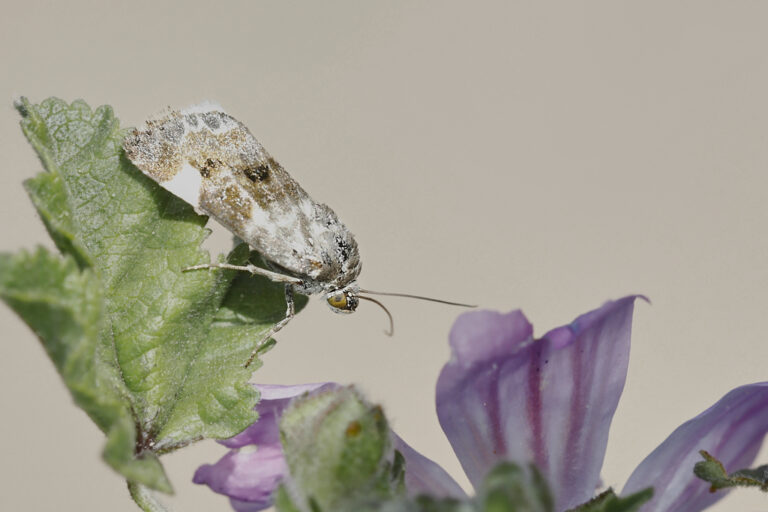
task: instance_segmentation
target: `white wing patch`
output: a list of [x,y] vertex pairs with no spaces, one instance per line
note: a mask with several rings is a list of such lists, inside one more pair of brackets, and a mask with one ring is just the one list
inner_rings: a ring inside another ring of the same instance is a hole
[[360,258],[354,237],[326,205],[316,203],[286,171],[266,151],[245,126],[210,101],[176,111],[170,111],[163,118],[147,121],[142,128],[133,131],[124,142],[125,153],[137,167],[171,193],[193,206],[196,212],[210,216],[262,254],[264,258],[303,280],[303,291],[311,293],[327,289],[338,289],[354,281],[360,272]]
[[199,214],[206,214],[199,209],[200,199],[200,192],[202,185],[202,177],[199,170],[190,165],[187,161],[181,165],[181,170],[169,180],[164,182],[160,182],[161,186],[186,202],[195,207],[195,211]]

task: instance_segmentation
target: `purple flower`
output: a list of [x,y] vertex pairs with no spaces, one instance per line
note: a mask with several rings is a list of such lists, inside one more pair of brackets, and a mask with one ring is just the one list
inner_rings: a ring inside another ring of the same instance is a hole
[[258,421],[236,436],[220,442],[231,449],[225,456],[213,465],[202,465],[195,473],[193,481],[199,484],[206,484],[215,492],[229,496],[233,508],[239,512],[253,512],[265,509],[272,505],[272,494],[288,471],[282,452],[278,424],[281,415],[292,399],[305,393],[332,388],[335,384],[323,383],[290,386],[268,385],[257,385],[261,395],[261,400],[256,409],[260,415]]
[[[532,326],[520,311],[503,314],[487,311],[470,312],[459,317],[450,334],[452,356],[438,378],[436,402],[439,421],[471,482],[476,486],[496,463],[506,459],[520,464],[535,463],[549,482],[559,512],[592,499],[600,483],[599,473],[603,462],[610,424],[624,385],[628,362],[632,316],[636,297],[626,297],[577,318],[569,325],[552,330],[539,340],[532,337]],[[654,498],[643,506],[642,512],[693,512],[705,509],[724,495],[724,491],[709,493],[709,485],[695,477],[692,470],[701,450],[707,450],[732,470],[750,466],[768,429],[768,382],[738,387],[701,414],[680,426],[636,468],[621,494],[628,494],[650,486],[655,488]],[[208,484],[213,490],[229,496],[236,511],[258,511],[270,506],[270,496],[287,470],[280,453],[277,420],[291,398],[333,383],[298,386],[261,386],[260,420],[239,435],[223,443],[233,450],[215,464],[200,467],[193,481]],[[464,492],[444,470],[393,434],[395,446],[406,458],[406,486],[410,494],[428,493],[437,496],[464,497]]]

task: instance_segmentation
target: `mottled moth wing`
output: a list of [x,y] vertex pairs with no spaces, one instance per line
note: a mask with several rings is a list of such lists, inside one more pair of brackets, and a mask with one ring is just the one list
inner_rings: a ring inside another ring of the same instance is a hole
[[268,260],[288,273],[307,280],[308,292],[316,292],[330,284],[342,286],[359,275],[360,265],[356,241],[328,206],[316,203],[286,171],[272,158],[244,125],[224,112],[202,106],[169,113],[162,118],[148,121],[145,126],[132,132],[124,142],[125,154],[139,169],[162,186],[195,207],[198,213],[209,215],[264,256]]

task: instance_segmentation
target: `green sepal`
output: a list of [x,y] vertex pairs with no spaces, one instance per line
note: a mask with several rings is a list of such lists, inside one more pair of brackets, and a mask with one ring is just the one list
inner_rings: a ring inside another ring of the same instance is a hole
[[653,489],[649,488],[642,490],[628,496],[624,497],[617,496],[613,490],[609,488],[588,502],[575,508],[571,509],[566,512],[635,512],[639,510],[641,506],[650,500],[653,496]]
[[291,476],[283,493],[284,512],[292,510],[287,504],[288,497],[301,502],[291,505],[297,508],[324,511],[366,510],[370,507],[403,492],[402,456],[394,453],[387,421],[380,407],[367,402],[354,387],[345,387],[325,391],[298,398],[284,411],[280,423],[281,438],[284,452]]
[[281,512],[302,512],[291,499],[285,487],[285,485],[281,484],[275,493],[274,498],[274,505],[277,510]]
[[768,490],[768,465],[763,465],[753,469],[743,469],[735,471],[729,474],[721,462],[706,451],[702,450],[699,452],[704,460],[696,463],[694,467],[694,473],[697,477],[710,483],[710,492],[733,487],[757,487],[764,492]]
[[554,502],[545,480],[537,469],[532,465],[524,469],[511,462],[502,462],[493,468],[486,477],[475,499],[478,511],[487,512],[505,512],[515,510],[524,510],[532,512],[551,512],[554,508]]

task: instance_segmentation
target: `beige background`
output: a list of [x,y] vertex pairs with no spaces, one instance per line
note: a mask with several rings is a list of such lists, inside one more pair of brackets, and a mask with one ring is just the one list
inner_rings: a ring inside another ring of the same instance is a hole
[[[653,298],[653,306],[638,305],[627,386],[612,429],[603,475],[605,483],[620,488],[636,464],[680,423],[698,413],[735,386],[767,379],[764,318],[768,307],[768,179],[768,4],[760,2],[565,2],[551,6],[530,2],[241,2],[61,2],[4,1],[0,18],[0,114],[2,251],[51,244],[20,184],[41,167],[20,133],[10,100],[19,93],[38,101],[49,95],[111,104],[126,125],[134,125],[167,105],[182,106],[205,99],[217,100],[248,125],[272,153],[315,198],[332,206],[358,238],[364,262],[362,284],[370,288],[429,294],[504,310],[523,308],[540,334],[612,298],[639,291]],[[388,299],[397,323],[397,336],[384,338],[385,315],[369,306],[350,317],[333,316],[317,299],[282,334],[255,381],[285,383],[332,380],[359,383],[372,399],[382,403],[399,434],[466,482],[433,413],[433,384],[448,355],[446,336],[457,309],[431,304]],[[134,510],[122,481],[99,460],[103,437],[71,400],[31,332],[4,307],[0,307],[0,412],[0,510]],[[168,501],[179,511],[227,510],[226,500],[190,482],[195,467],[224,453],[214,442],[205,442],[164,459],[178,495]],[[715,510],[768,510],[766,497],[748,489],[727,498]],[[218,232],[211,245],[227,244],[228,234]]]

